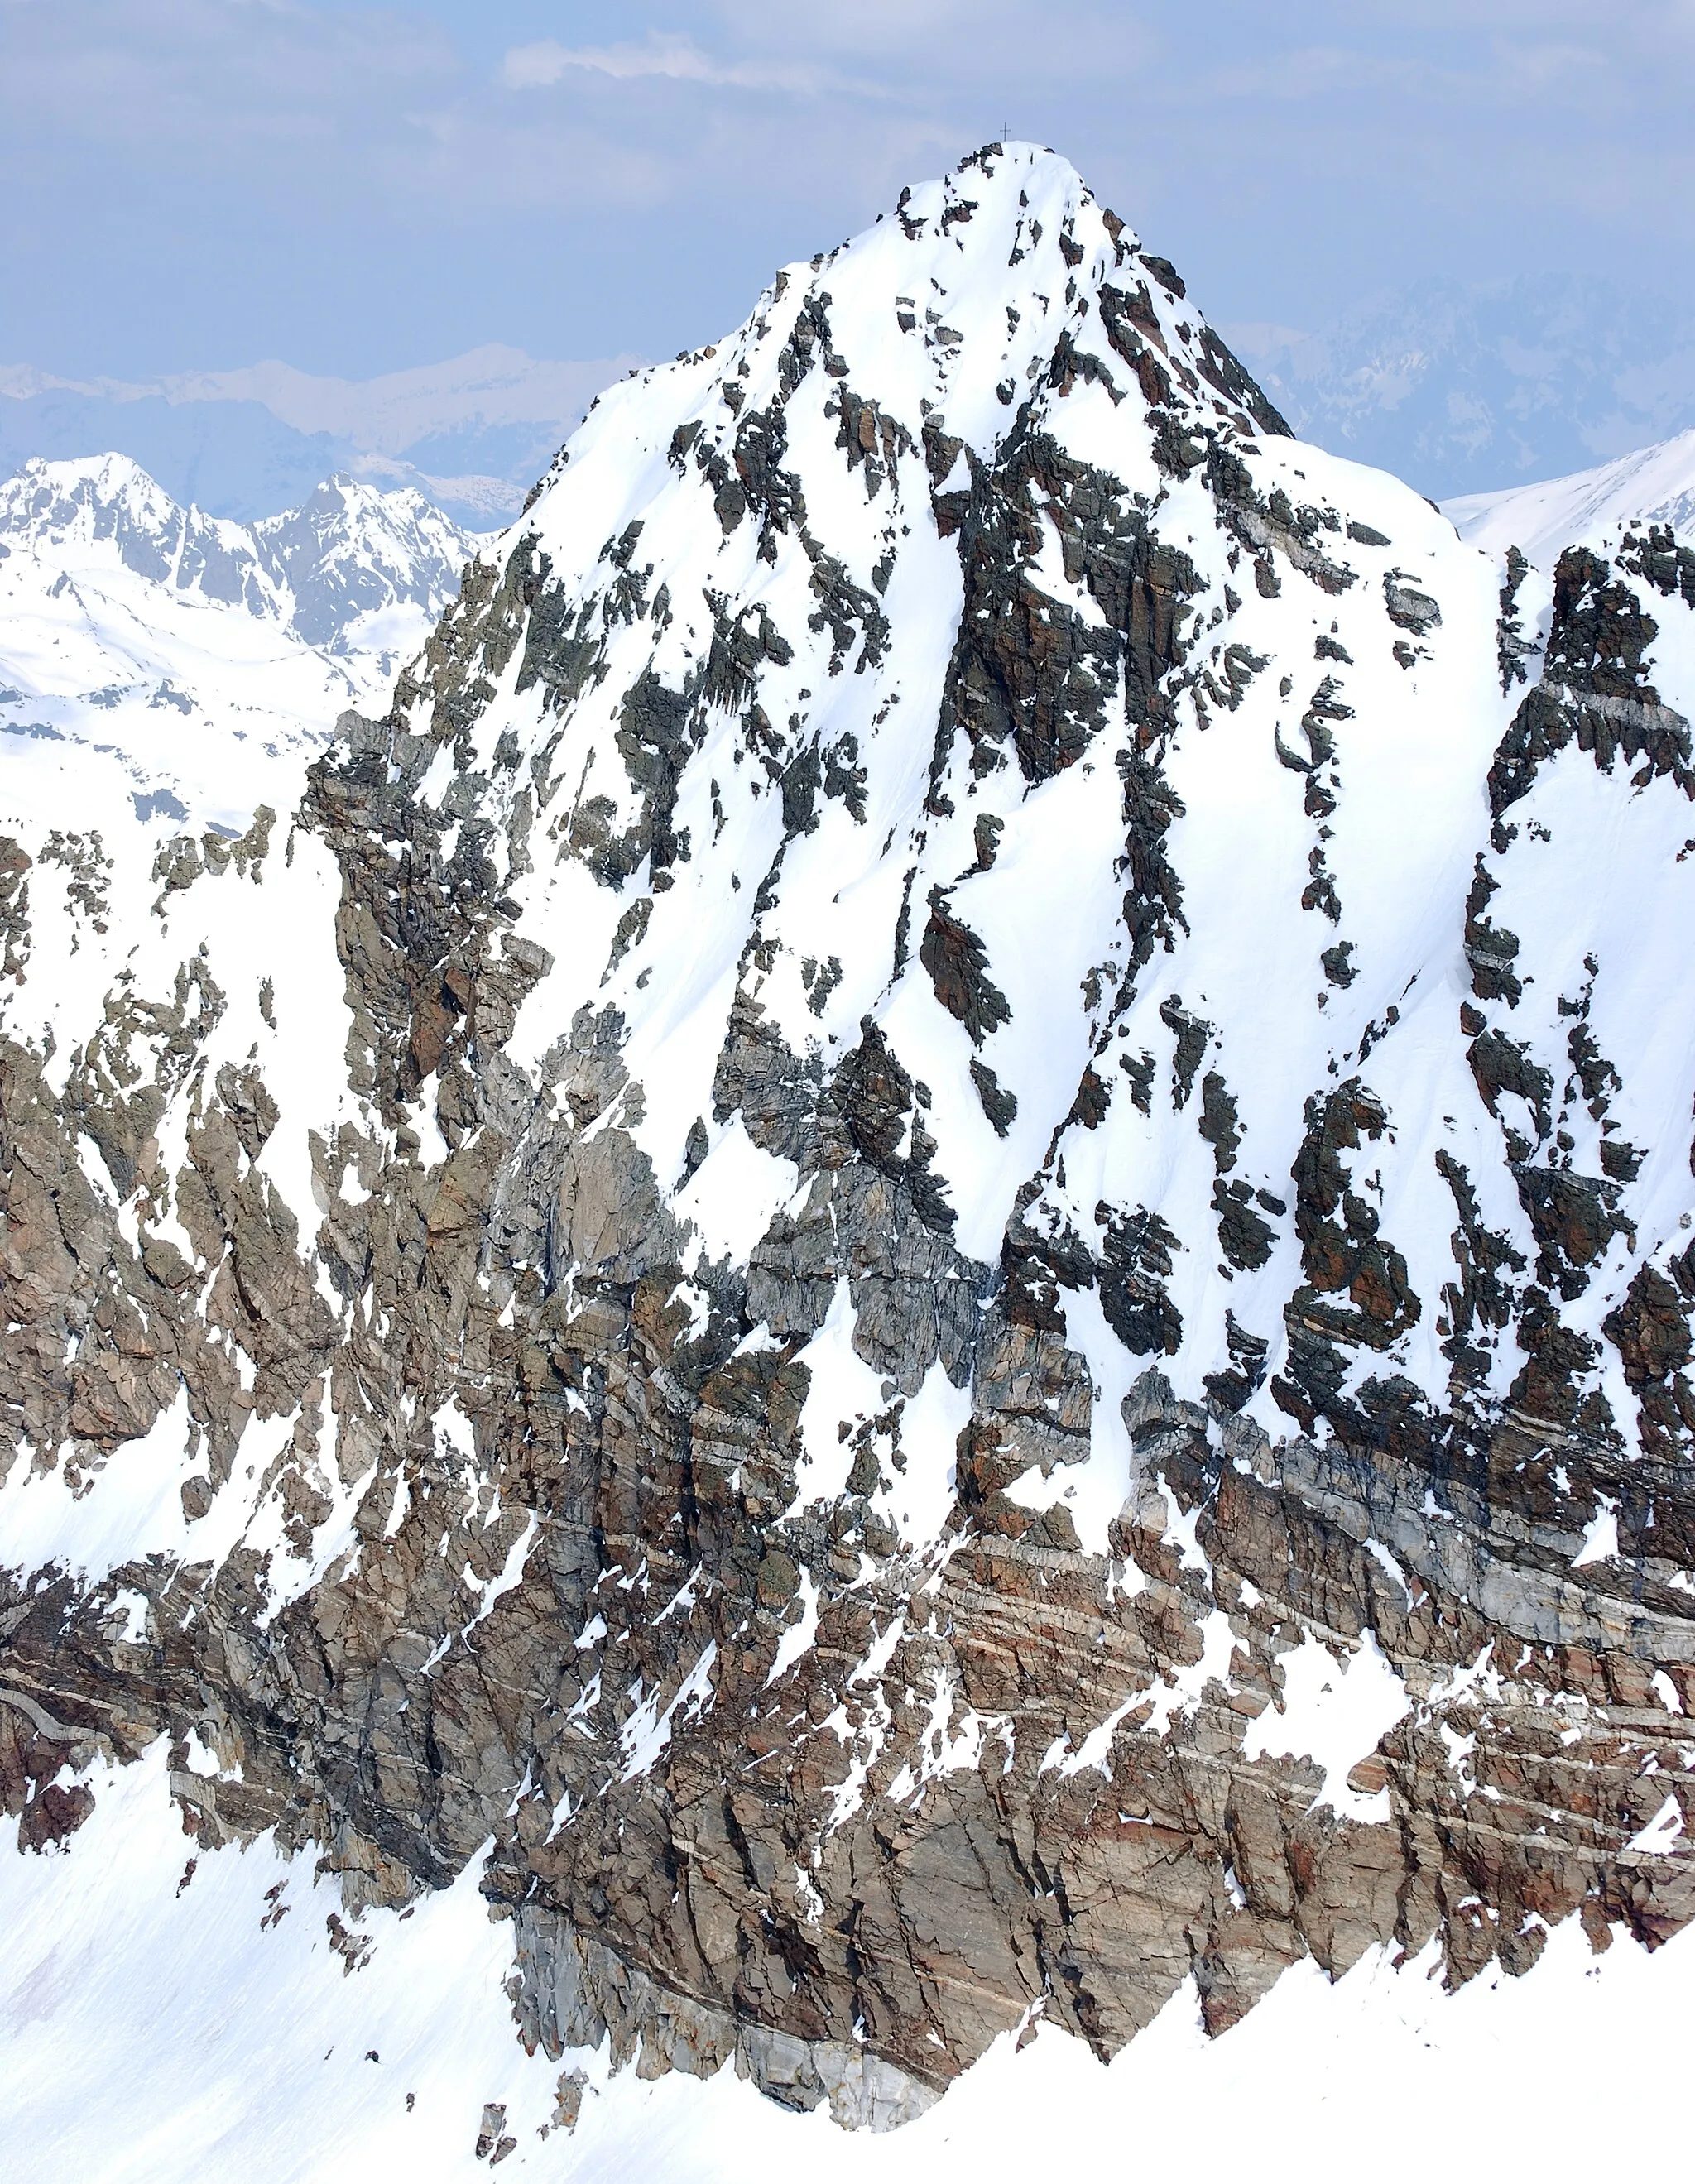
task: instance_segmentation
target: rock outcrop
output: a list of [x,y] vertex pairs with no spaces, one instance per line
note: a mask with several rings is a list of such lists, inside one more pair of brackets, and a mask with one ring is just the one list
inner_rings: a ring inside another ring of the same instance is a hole
[[880,2128],[918,2114],[1002,2033],[1043,2013],[1110,2057],[1191,1979],[1213,2031],[1233,2025],[1302,1956],[1338,1975],[1374,1944],[1442,1948],[1450,1981],[1529,1970],[1558,1921],[1654,1947],[1694,1915],[1695,1490],[1688,931],[1695,621],[1669,534],[1497,578],[1410,490],[1298,444],[1183,290],[1053,156],[992,145],[844,248],[780,275],[734,337],[609,393],[400,681],[386,717],[348,716],[294,811],[127,866],[85,830],[0,842],[6,991],[0,1054],[0,1797],[74,1888],[88,1761],[170,1741],[173,1791],[207,1849],[265,1830],[338,1872],[348,1916],[443,1886],[485,1851],[482,1890],[511,1927],[517,2036],[554,2056],[605,2041],[645,2074],[737,2064],[776,2100]]

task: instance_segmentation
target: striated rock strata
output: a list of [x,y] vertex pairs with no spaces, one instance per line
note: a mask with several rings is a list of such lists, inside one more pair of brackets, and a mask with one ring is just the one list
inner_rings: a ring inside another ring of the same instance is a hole
[[735,336],[605,396],[401,681],[385,718],[347,717],[297,809],[127,865],[83,813],[0,843],[4,1034],[0,1048],[0,1790],[25,1847],[76,1843],[90,1760],[170,1741],[173,1794],[206,1849],[266,1830],[337,1872],[349,1917],[443,1886],[473,1858],[511,1935],[517,2033],[552,2055],[602,2042],[645,2074],[736,2064],[778,2100],[880,2128],[919,2113],[1000,2034],[1043,2012],[1110,2057],[1190,1978],[1218,2031],[1305,1954],[1337,1975],[1376,1943],[1524,1974],[1558,1921],[1654,1947],[1695,1913],[1688,1835],[1695,1703],[1695,1261],[1689,984],[1695,610],[1669,532],[1497,575],[1408,488],[1296,443],[1183,288],[1052,155],[990,146],[844,248],[779,275]]

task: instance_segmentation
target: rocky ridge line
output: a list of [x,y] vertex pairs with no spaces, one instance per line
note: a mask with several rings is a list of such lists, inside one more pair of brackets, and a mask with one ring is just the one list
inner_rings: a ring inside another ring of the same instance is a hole
[[[1641,1847],[1668,1797],[1687,1810],[1695,1662],[1688,1067],[1653,1047],[1612,926],[1573,889],[1597,828],[1638,827],[1631,920],[1665,922],[1692,787],[1681,599],[1620,556],[1571,555],[1505,596],[1409,493],[1299,448],[1158,260],[1051,157],[992,146],[852,246],[780,276],[735,337],[609,396],[406,674],[385,720],[348,719],[293,817],[171,847],[146,876],[141,963],[119,977],[106,866],[73,836],[12,846],[0,882],[13,992],[0,1068],[8,1509],[68,1490],[63,1550],[0,1577],[0,1786],[28,1843],[73,1841],[89,1793],[62,1769],[168,1738],[185,1820],[208,1847],[267,1829],[337,1870],[352,1918],[446,1883],[494,1836],[482,1886],[514,1930],[513,2013],[527,2045],[705,2073],[731,2057],[778,2100],[896,2125],[1038,2008],[1110,2057],[1190,1978],[1216,2032],[1305,1954],[1337,1975],[1375,1944],[1525,1973],[1560,1919],[1657,1945],[1691,1916],[1687,1848]],[[145,1448],[162,1457],[181,1511],[171,1545],[80,1561],[74,1512],[100,1508]],[[56,921],[104,967],[42,1035],[31,954]],[[1397,824],[1415,766],[1433,808],[1475,813],[1466,839]],[[1337,1764],[1324,1724],[1352,1701],[1368,1729]],[[316,955],[271,969],[276,921],[298,921]]]

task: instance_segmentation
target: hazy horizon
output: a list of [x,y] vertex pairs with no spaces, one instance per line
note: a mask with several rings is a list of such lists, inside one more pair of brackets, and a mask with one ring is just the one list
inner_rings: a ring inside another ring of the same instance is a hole
[[[1001,0],[757,9],[741,0],[681,0],[672,8],[519,0],[496,12],[449,0],[374,7],[320,0],[0,0],[0,160],[10,215],[0,237],[0,361],[80,384],[241,376],[264,360],[358,387],[504,345],[540,371],[577,371],[577,393],[530,419],[486,415],[462,448],[436,446],[421,471],[514,477],[607,373],[711,340],[739,322],[772,270],[867,226],[899,192],[1004,132],[1055,146],[1185,278],[1313,434],[1448,493],[1582,466],[1695,421],[1687,108],[1695,63],[1692,0],[1631,0],[1601,23],[1569,0],[1464,10],[1448,0],[1394,19],[1315,0],[1268,15],[1241,0],[1201,0],[1177,27],[1151,8],[1064,0],[1040,22]],[[0,427],[15,461],[35,427],[8,404]],[[1517,285],[1503,309],[1473,299]],[[275,460],[307,463],[292,438]]]

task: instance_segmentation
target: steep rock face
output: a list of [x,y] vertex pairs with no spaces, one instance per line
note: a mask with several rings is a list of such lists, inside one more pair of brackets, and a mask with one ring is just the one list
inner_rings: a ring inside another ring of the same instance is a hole
[[171,1738],[174,1791],[206,1846],[269,1829],[330,1862],[354,1912],[444,1884],[493,1839],[482,1887],[513,1925],[512,2009],[527,2043],[705,2072],[731,2056],[777,2099],[880,2127],[917,2113],[1001,2032],[1043,2011],[1110,2056],[1189,1978],[1218,2031],[1303,1954],[1338,1973],[1376,1942],[1524,1973],[1560,1919],[1657,1944],[1695,1910],[1685,1836],[1695,1688],[1691,1045],[1683,1011],[1695,630],[1672,539],[1496,576],[1409,490],[1297,444],[1158,260],[1051,155],[992,146],[843,249],[780,275],[737,335],[607,395],[373,721],[350,715],[293,816],[122,865],[69,830],[10,841],[0,868],[6,962],[0,1785],[30,1843],[73,1839],[89,1794],[64,1764]]

